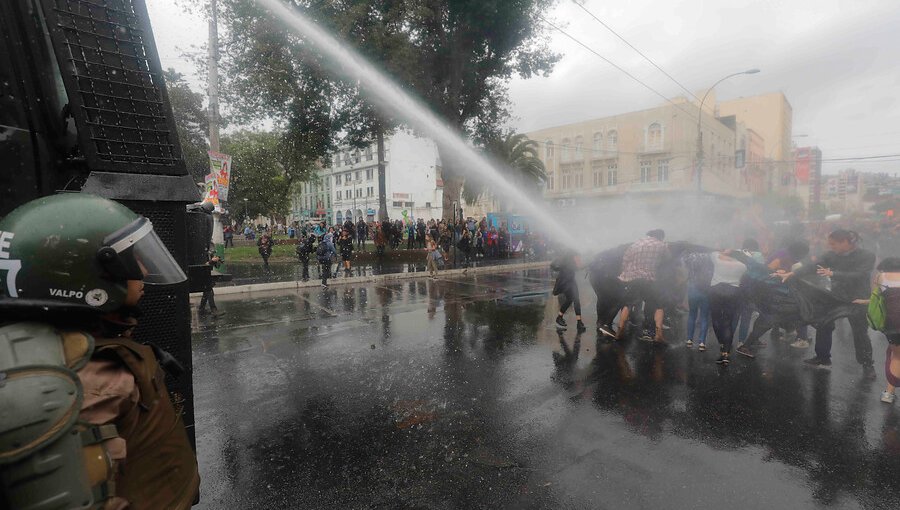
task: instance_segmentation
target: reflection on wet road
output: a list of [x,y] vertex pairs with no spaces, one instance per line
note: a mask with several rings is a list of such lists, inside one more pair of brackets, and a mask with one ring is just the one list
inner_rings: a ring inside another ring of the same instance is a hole
[[[194,320],[194,354],[197,437],[202,481],[200,508],[707,508],[725,506],[732,508],[900,508],[900,412],[877,401],[883,376],[875,383],[861,382],[846,328],[839,327],[831,371],[800,366],[804,353],[776,340],[753,362],[737,358],[727,370],[714,365],[714,352],[700,353],[675,346],[664,350],[636,340],[622,343],[598,342],[593,330],[576,337],[574,330],[558,335],[552,325],[557,301],[548,294],[553,282],[545,270],[472,277],[314,289],[220,301],[223,318]],[[581,287],[587,325],[595,322],[587,282]],[[877,365],[883,361],[884,339],[873,334]]]

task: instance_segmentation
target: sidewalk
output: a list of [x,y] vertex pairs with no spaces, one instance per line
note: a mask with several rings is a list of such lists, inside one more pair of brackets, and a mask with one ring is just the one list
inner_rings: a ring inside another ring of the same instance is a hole
[[[379,268],[370,266],[354,268],[354,274],[359,269],[361,273],[349,277],[339,276],[328,279],[329,286],[334,286],[373,282],[377,283],[416,278],[428,278],[428,274],[424,269],[424,265],[410,264],[402,264],[403,267]],[[318,271],[310,267],[310,277],[307,281],[294,277],[288,280],[274,281],[265,281],[253,283],[241,283],[252,278],[240,279],[236,278],[231,282],[236,284],[215,287],[215,296],[221,296],[278,290],[288,290],[321,286],[321,281],[318,277]],[[482,261],[470,268],[445,269],[438,272],[438,278],[444,277],[546,268],[551,264],[549,260],[523,262],[522,258],[508,260],[494,260],[487,262]],[[298,275],[301,269],[297,263],[280,265],[295,267]],[[199,293],[191,293],[191,299],[199,299],[203,294]],[[270,264],[274,268],[276,264]]]

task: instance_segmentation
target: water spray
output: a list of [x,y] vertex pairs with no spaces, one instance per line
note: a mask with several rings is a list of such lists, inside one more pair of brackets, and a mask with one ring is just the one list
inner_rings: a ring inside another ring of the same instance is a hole
[[592,247],[593,242],[584,237],[576,238],[570,230],[555,220],[553,213],[542,203],[534,201],[515,185],[507,181],[496,166],[469,144],[463,135],[447,125],[424,105],[403,90],[389,77],[348,46],[337,39],[301,13],[288,7],[280,0],[256,0],[290,28],[299,33],[333,63],[334,71],[351,80],[365,84],[368,94],[378,107],[407,122],[425,133],[436,142],[452,150],[460,160],[465,173],[476,174],[492,185],[492,192],[515,204],[544,229],[545,233],[569,248],[583,252]]

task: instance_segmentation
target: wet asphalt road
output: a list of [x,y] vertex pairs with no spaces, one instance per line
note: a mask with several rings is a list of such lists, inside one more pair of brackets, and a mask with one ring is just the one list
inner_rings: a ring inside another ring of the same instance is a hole
[[[838,326],[832,370],[808,368],[799,361],[810,354],[773,340],[755,361],[736,358],[727,370],[714,365],[715,348],[703,354],[674,345],[664,350],[638,340],[599,343],[592,329],[579,337],[571,330],[559,337],[552,325],[557,301],[548,294],[552,283],[546,270],[431,281],[422,279],[387,285],[346,286],[218,300],[225,317],[194,319],[194,354],[197,442],[202,480],[200,508],[399,508],[408,509],[501,508],[847,508],[892,509],[900,508],[900,411],[877,400],[883,385],[884,338],[872,333],[879,381],[862,383],[845,324]],[[585,280],[580,280],[587,325],[595,323],[593,295]]]

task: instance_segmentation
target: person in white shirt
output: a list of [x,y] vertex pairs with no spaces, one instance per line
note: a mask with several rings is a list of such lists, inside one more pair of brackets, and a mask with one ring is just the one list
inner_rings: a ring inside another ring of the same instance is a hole
[[713,329],[720,347],[720,356],[715,363],[728,367],[731,349],[735,331],[735,319],[739,311],[741,300],[740,280],[747,270],[746,265],[728,256],[729,251],[723,252],[714,252],[710,255],[714,268],[709,295],[710,305],[710,315]]

